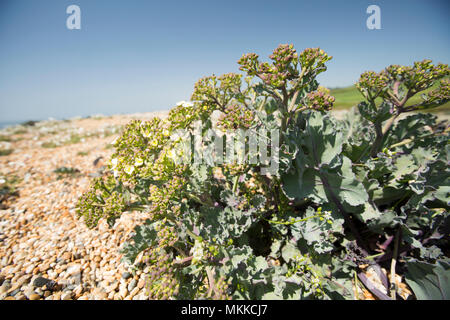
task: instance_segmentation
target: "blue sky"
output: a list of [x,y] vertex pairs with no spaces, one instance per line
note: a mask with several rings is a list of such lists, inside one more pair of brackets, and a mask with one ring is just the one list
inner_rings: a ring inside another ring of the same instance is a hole
[[[362,72],[368,70],[380,70],[390,64],[410,64],[414,61],[429,58],[437,62],[449,63],[450,53],[448,16],[450,6],[447,0],[335,1],[282,1],[242,1],[209,1],[79,0],[0,0],[0,122],[53,118],[68,118],[79,115],[130,113],[169,109],[179,100],[189,100],[196,79],[215,73],[238,72],[237,61],[243,53],[255,52],[265,59],[279,43],[293,43],[299,52],[308,47],[321,47],[335,58],[329,62],[329,70],[318,78],[323,85],[332,87],[352,85]],[[381,7],[381,30],[367,30],[366,25],[366,7],[375,3]],[[73,3],[81,8],[81,30],[67,30],[66,25],[66,8]]]

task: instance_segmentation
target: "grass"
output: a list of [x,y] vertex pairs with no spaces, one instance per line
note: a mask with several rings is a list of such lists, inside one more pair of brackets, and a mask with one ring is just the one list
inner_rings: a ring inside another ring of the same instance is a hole
[[68,167],[60,167],[56,169],[53,172],[57,174],[57,178],[58,180],[63,178],[66,177],[74,177],[79,175],[81,171],[76,168]]
[[0,149],[0,156],[5,156],[10,155],[13,151],[13,149]]
[[4,135],[0,135],[0,141],[3,142],[10,142],[12,141],[11,137]]
[[12,133],[16,135],[24,134],[28,133],[28,131],[24,129],[18,129]]
[[[348,87],[332,89],[330,94],[334,96],[336,100],[334,105],[334,109],[348,109],[352,107],[357,105],[359,102],[363,101],[363,97],[354,85]],[[450,114],[450,102],[446,102],[444,105],[425,111],[435,113],[441,113]],[[408,100],[407,105],[411,105],[417,103],[421,100],[420,93]],[[378,102],[382,102],[380,98]]]
[[2,183],[0,183],[0,208],[1,210],[6,209],[9,207],[6,203],[15,198],[19,196],[17,186],[22,180],[22,179],[15,175],[11,175],[13,176],[0,177],[0,179],[5,181]]
[[49,141],[51,142],[46,142],[42,143],[41,147],[42,146],[44,148],[55,148],[59,146],[54,142]]

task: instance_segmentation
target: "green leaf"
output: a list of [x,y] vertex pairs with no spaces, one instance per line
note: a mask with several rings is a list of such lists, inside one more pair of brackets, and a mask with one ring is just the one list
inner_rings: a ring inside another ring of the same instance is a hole
[[406,276],[405,274],[406,281],[413,291],[418,300],[450,300],[450,262],[443,260],[438,261],[434,264],[430,264],[423,262],[413,260],[406,263],[407,269]]
[[154,224],[147,220],[144,225],[136,226],[134,230],[135,234],[130,242],[125,243],[121,252],[124,256],[123,261],[130,265],[132,265],[137,256],[140,252],[153,245],[156,241],[157,233],[154,228]]
[[377,219],[381,216],[381,214],[378,209],[374,206],[367,202],[364,205],[364,209],[362,213],[357,215],[360,219],[362,221],[366,223],[370,221],[370,220]]
[[[304,221],[299,221],[292,225],[291,229],[293,237],[298,240],[302,239],[306,241],[309,246],[317,253],[322,254],[331,251],[334,247],[331,240],[330,236],[332,231],[334,226],[339,230],[343,222],[344,221],[340,221],[340,223],[335,226],[328,223],[325,219],[321,219],[318,217],[314,217]],[[308,208],[306,211],[305,218],[311,217],[315,215],[315,210],[312,208]],[[287,246],[286,250],[289,250],[284,254],[291,258],[292,250],[294,250]],[[284,253],[285,248],[283,248]],[[283,258],[285,259],[283,254]]]
[[291,243],[288,243],[283,247],[282,252],[282,256],[285,261],[288,262],[295,258],[297,256],[301,255],[300,251],[298,249],[295,245]]
[[253,222],[255,219],[252,214],[254,212],[253,208],[247,211],[238,210],[231,207],[227,207],[223,209],[207,207],[201,209],[202,222],[200,228],[200,235],[205,239],[209,239],[216,238],[218,243],[224,244],[230,238],[238,238],[251,227]]
[[364,118],[373,123],[381,123],[387,120],[392,117],[393,107],[392,103],[382,102],[380,106],[373,104],[365,102],[360,102],[358,106],[359,111]]
[[355,175],[352,170],[352,164],[350,159],[340,154],[343,141],[342,134],[335,130],[336,123],[327,116],[323,116],[320,112],[312,112],[309,115],[304,133],[299,139],[298,143],[302,146],[297,154],[295,161],[295,169],[288,173],[282,175],[282,184],[283,190],[288,198],[295,201],[300,202],[306,198],[314,201],[318,203],[331,203],[337,207],[341,207],[350,212],[356,211],[355,207],[362,205],[368,200],[368,195],[362,183],[356,179]]

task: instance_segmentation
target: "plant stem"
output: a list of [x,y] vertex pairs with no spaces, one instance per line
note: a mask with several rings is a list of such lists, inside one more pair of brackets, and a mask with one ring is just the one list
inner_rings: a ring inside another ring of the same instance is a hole
[[375,123],[374,124],[376,133],[376,137],[371,149],[370,153],[372,157],[376,157],[379,151],[382,144],[383,138],[383,131],[381,125],[381,123],[377,122]]
[[233,185],[232,193],[236,195],[237,185],[238,187],[238,180],[239,182],[240,175],[238,174],[235,178]]
[[396,298],[396,292],[397,286],[395,282],[395,275],[396,275],[395,271],[398,253],[399,244],[400,242],[401,232],[401,228],[400,226],[397,230],[395,238],[394,249],[393,255],[391,263],[390,278],[390,295],[393,300],[397,299]]
[[396,113],[394,116],[389,119],[383,127],[382,132],[383,137],[389,130],[393,124],[400,114],[401,113]]
[[384,126],[382,127],[380,122],[377,122],[373,124],[375,125],[376,137],[374,143],[372,146],[371,151],[371,155],[372,157],[376,157],[376,156],[380,150],[381,147],[385,136],[388,132],[398,117],[400,113],[396,113],[394,116],[389,119],[388,120]]
[[215,285],[214,276],[214,272],[210,266],[205,267],[207,275],[208,276],[209,288],[207,296],[210,297],[211,297],[213,292],[214,294],[216,290]]
[[383,252],[373,255],[365,257],[364,259],[368,260],[372,260],[377,257],[381,256],[385,254],[386,253]]

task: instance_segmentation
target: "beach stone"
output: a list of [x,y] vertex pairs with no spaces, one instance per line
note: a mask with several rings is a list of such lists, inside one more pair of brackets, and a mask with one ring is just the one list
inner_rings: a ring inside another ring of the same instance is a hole
[[12,291],[10,289],[9,295],[12,296],[16,296],[21,290],[18,288]]
[[74,293],[70,292],[64,292],[61,296],[61,300],[71,300],[72,298],[72,294]]
[[124,299],[127,296],[128,292],[127,287],[125,286],[121,286],[119,289],[119,293],[118,293],[120,298]]
[[41,298],[39,294],[33,293],[35,294],[31,294],[29,298],[29,300],[39,300]]
[[83,289],[84,288],[80,285],[78,285],[73,291],[76,296],[78,296],[82,293]]
[[11,290],[11,285],[9,281],[4,281],[4,282],[0,287],[0,294],[6,293],[10,288]]
[[129,296],[132,297],[136,296],[139,292],[141,290],[137,287],[135,288],[130,292]]
[[136,279],[132,279],[128,285],[128,287],[127,287],[129,292],[130,292],[136,287],[137,283]]
[[56,292],[51,296],[53,296],[53,300],[61,300],[60,297],[61,299],[62,292]]
[[29,287],[25,287],[23,291],[24,295],[29,299],[30,299],[30,296],[34,294],[36,294],[36,293],[33,288]]
[[69,266],[66,271],[66,275],[67,274],[71,276],[81,272],[81,265],[79,264],[75,264],[70,266]]
[[53,287],[56,283],[53,281],[43,277],[40,276],[35,279],[34,278],[33,285],[36,287],[40,287],[47,286],[48,288]]
[[146,280],[145,278],[141,278],[139,281],[137,286],[141,289],[144,288],[145,284],[146,284]]

